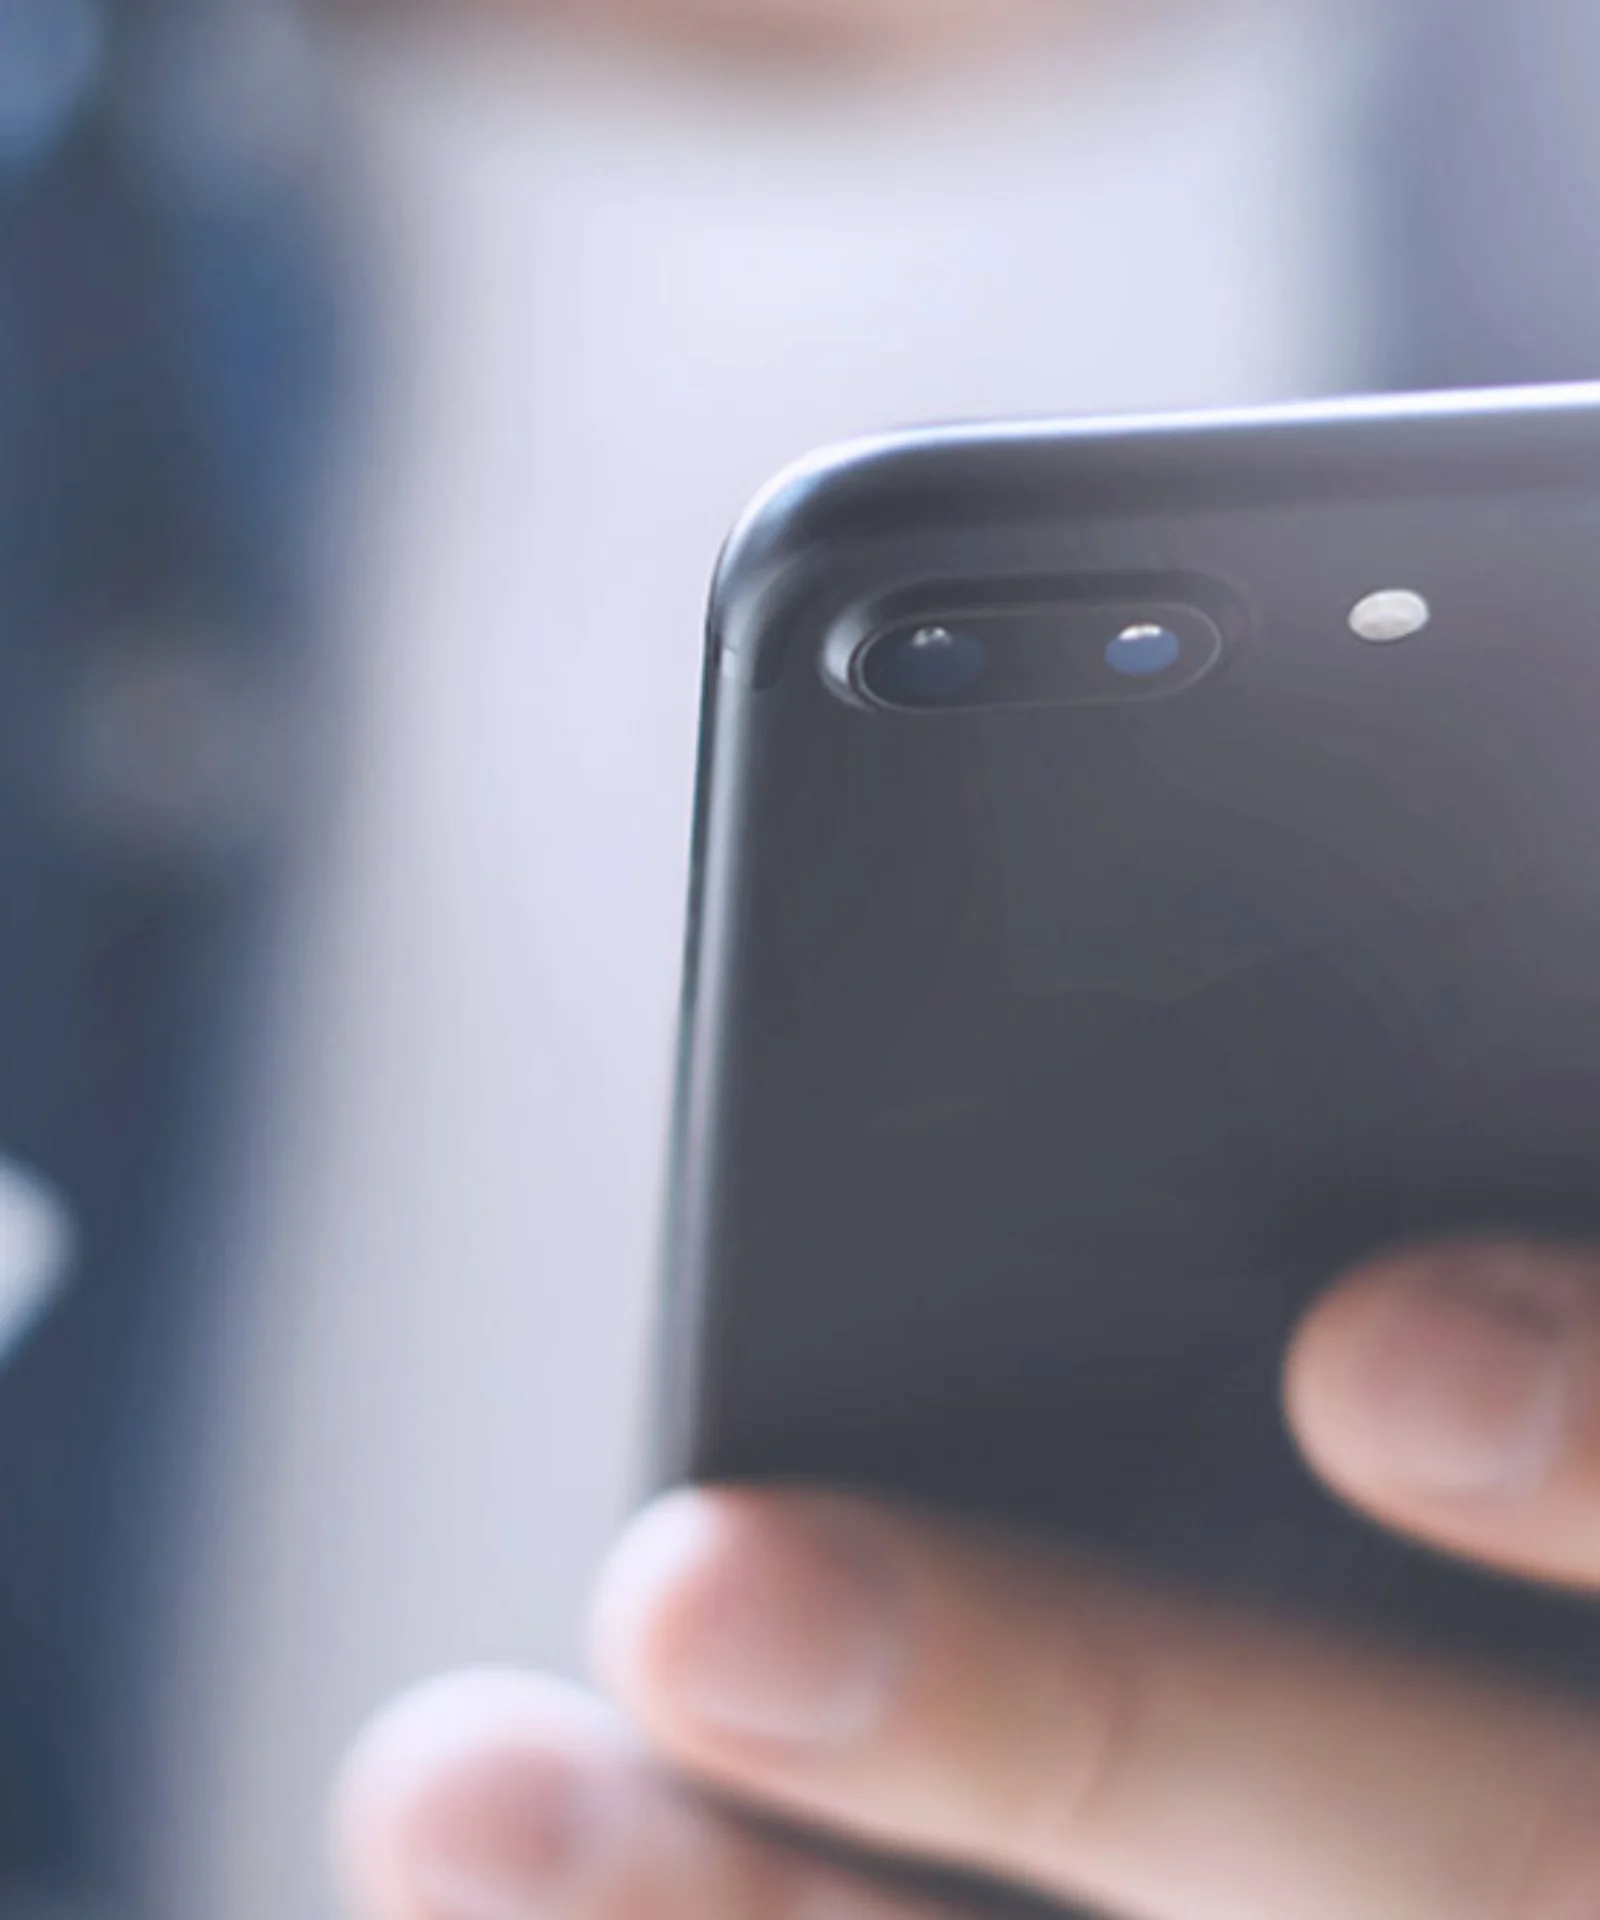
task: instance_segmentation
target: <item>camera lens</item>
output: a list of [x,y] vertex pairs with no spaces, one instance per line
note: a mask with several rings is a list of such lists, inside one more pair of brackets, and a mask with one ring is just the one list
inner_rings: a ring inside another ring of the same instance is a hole
[[867,688],[876,697],[894,705],[912,707],[936,706],[962,700],[978,687],[988,663],[988,645],[977,636],[940,625],[928,625],[898,637],[872,650],[862,674]]
[[1182,642],[1172,630],[1157,624],[1135,624],[1127,627],[1109,642],[1105,651],[1106,664],[1117,674],[1131,678],[1150,678],[1166,672],[1179,662],[1183,651]]
[[986,605],[974,592],[961,601],[939,588],[943,608],[912,611],[862,642],[859,629],[843,622],[823,653],[824,674],[847,699],[910,714],[1121,703],[1162,699],[1196,685],[1220,662],[1228,642],[1199,595],[1206,588],[1185,578],[1153,584],[1187,588],[1187,594],[1131,591],[994,601]]

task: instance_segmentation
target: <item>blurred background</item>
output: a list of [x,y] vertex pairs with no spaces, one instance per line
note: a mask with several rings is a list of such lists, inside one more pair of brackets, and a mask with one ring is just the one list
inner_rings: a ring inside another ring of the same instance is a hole
[[482,0],[365,0],[0,0],[0,1754],[0,1920],[264,1920],[327,1914],[320,1806],[341,1743],[386,1692],[439,1665],[511,1659],[579,1669],[584,1585],[634,1487],[689,817],[702,600],[718,541],[755,487],[819,441],[926,419],[1231,404],[1344,390],[1590,376],[1600,357],[1600,19],[1589,0]]

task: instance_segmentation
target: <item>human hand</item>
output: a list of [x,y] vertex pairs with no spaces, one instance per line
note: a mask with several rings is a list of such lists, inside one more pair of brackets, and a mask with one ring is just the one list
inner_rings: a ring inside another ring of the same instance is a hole
[[992,40],[1043,21],[1062,10],[1060,0],[533,0],[561,18],[650,37],[739,48],[810,52],[881,59],[948,50]]
[[[878,1853],[1015,1881],[1045,1894],[1148,1920],[1583,1920],[1600,1912],[1600,1716],[1576,1703],[1175,1598],[1038,1549],[825,1495],[732,1492],[676,1495],[636,1524],[608,1571],[597,1616],[601,1657],[615,1693],[669,1774],[607,1710],[542,1681],[492,1674],[438,1683],[395,1708],[367,1735],[345,1778],[337,1828],[357,1907],[385,1920],[939,1920],[936,1900],[874,1883],[718,1809],[720,1801]],[[1486,1562],[1592,1589],[1600,1586],[1600,1258],[1590,1252],[1490,1246],[1453,1246],[1376,1263],[1330,1293],[1302,1327],[1285,1371],[1288,1413],[1309,1459],[1347,1497],[1395,1527]]]
[[[1117,12],[1095,0],[483,0],[493,10],[551,23],[574,34],[686,50],[720,59],[875,70],[944,61],[1006,44],[1032,30],[1044,30],[1086,12],[1109,17]],[[345,0],[378,18],[400,0]]]

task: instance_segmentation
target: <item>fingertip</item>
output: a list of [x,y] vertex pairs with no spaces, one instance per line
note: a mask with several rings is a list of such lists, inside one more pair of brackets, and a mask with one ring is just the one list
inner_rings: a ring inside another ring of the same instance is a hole
[[1292,1343],[1285,1365],[1284,1400],[1290,1424],[1311,1465],[1338,1488],[1370,1504],[1394,1497],[1450,1500],[1523,1494],[1549,1477],[1566,1442],[1577,1360],[1600,1293],[1600,1267],[1588,1249],[1483,1239],[1402,1250],[1361,1266],[1313,1308]]
[[331,1827],[336,1875],[351,1912],[377,1920],[475,1920],[556,1881],[581,1847],[626,1746],[615,1721],[599,1704],[560,1682],[510,1671],[479,1670],[428,1682],[383,1709],[358,1736],[335,1781]]
[[862,1734],[881,1706],[894,1662],[901,1608],[893,1545],[880,1516],[869,1504],[801,1490],[675,1493],[647,1512],[624,1537],[602,1579],[594,1626],[598,1666],[621,1701],[663,1747],[694,1762],[727,1761],[739,1752],[843,1746]]
[[1366,1264],[1347,1275],[1314,1303],[1296,1328],[1284,1361],[1282,1396],[1287,1418],[1295,1440],[1309,1461],[1318,1471],[1338,1473],[1352,1416],[1350,1382],[1351,1356],[1359,1351],[1363,1329],[1376,1303],[1390,1287],[1406,1285],[1417,1264],[1412,1254],[1396,1254]]
[[730,1526],[737,1528],[737,1497],[685,1488],[662,1497],[633,1520],[610,1553],[601,1572],[592,1617],[591,1643],[597,1670],[616,1697],[632,1707],[646,1706],[659,1692],[664,1660],[670,1663],[670,1648],[683,1606],[691,1599],[701,1575],[719,1559]]

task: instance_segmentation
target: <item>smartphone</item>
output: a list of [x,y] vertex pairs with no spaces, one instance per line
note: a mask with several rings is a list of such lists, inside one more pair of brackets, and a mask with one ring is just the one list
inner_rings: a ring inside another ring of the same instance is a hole
[[1445,1231],[1600,1236],[1600,387],[1354,402],[1228,416],[944,429],[871,440],[804,462],[762,496],[725,552],[711,616],[670,1222],[660,1462],[667,1479],[830,1483],[1025,1528],[1175,1581],[1600,1689],[1600,1644],[1590,1608],[1405,1547],[1341,1508],[1299,1464],[1278,1407],[1285,1342],[1311,1300],[1353,1260]]

